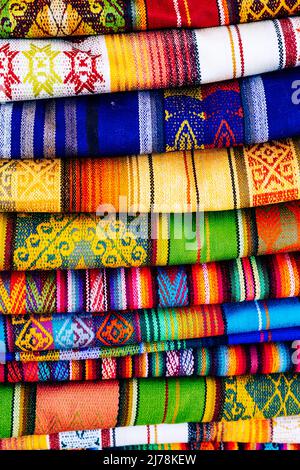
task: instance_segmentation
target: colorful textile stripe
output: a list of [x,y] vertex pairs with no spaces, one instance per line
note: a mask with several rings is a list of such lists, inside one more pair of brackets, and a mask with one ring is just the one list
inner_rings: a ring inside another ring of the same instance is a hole
[[[1,102],[96,93],[153,89],[209,83],[288,68],[300,66],[300,17],[292,18],[208,29],[153,31],[119,35],[94,36],[75,42],[57,39],[49,40],[0,40],[0,98]],[[217,50],[221,60],[212,63],[211,56]]]
[[[235,442],[221,443],[211,442],[207,443],[197,442],[192,442],[186,444],[182,443],[166,444],[151,444],[120,447],[119,450],[130,451],[196,451],[300,451],[300,444],[296,444],[260,443],[241,443]],[[89,449],[93,451],[93,448]]]
[[300,10],[299,0],[210,0],[209,4],[206,0],[165,0],[161,2],[157,0],[102,0],[96,3],[85,0],[26,0],[22,2],[18,0],[3,0],[0,9],[0,37],[32,38],[36,37],[93,35],[115,32],[134,31],[151,29],[191,27],[198,28],[256,21],[299,14]]
[[296,252],[258,257],[240,258],[229,261],[167,267],[153,267],[59,271],[30,271],[0,272],[0,313],[6,314],[71,313],[79,313],[83,312],[100,313],[111,310],[121,310],[163,307],[182,307],[191,305],[212,304],[257,300],[271,298],[283,298],[300,296],[300,254]]
[[300,372],[300,359],[298,351],[291,343],[266,343],[262,344],[227,346],[221,346],[214,348],[203,348],[142,354],[131,356],[105,358],[96,360],[45,362],[21,362],[15,361],[0,365],[0,382],[16,383],[21,382],[52,382],[102,380],[157,377],[204,376],[210,375],[215,376],[229,376],[249,374],[266,374],[282,372]]
[[52,350],[44,351],[16,352],[1,352],[1,364],[5,364],[5,362],[21,362],[25,363],[32,362],[43,362],[78,361],[94,360],[106,358],[117,358],[136,355],[174,351],[185,351],[189,349],[212,348],[229,345],[236,345],[240,346],[246,344],[258,343],[285,342],[293,342],[292,346],[296,356],[295,360],[297,360],[298,342],[294,343],[295,338],[300,338],[300,327],[292,327],[279,329],[255,331],[244,333],[191,339],[187,340],[178,340],[137,344],[111,347],[112,346],[105,346],[93,348]]
[[147,343],[201,338],[205,337],[227,335],[267,330],[296,327],[300,326],[299,314],[300,298],[272,300],[191,307],[157,309],[128,311],[123,312],[113,311],[103,314],[84,313],[80,314],[47,314],[36,316],[31,315],[0,316],[0,339],[2,352],[29,352],[53,350],[92,348],[104,346],[109,347],[132,345]]
[[179,152],[170,154],[167,159],[166,154],[150,154],[138,157],[134,156],[99,159],[86,158],[82,159],[16,160],[0,160],[0,212],[86,212],[102,214],[106,211],[133,213],[134,211],[163,213],[174,212],[180,213],[202,211],[217,211],[265,205],[300,199],[300,139],[287,139],[237,149]]
[[[294,86],[299,77],[299,72],[297,68],[218,83],[199,87],[165,90],[161,101],[165,112],[164,129],[162,143],[166,151],[223,147],[266,142],[270,140],[299,135],[300,107],[296,105],[299,101],[299,92]],[[156,104],[162,92],[157,90],[155,100]],[[282,120],[277,113],[279,108]]]
[[[99,447],[98,434],[93,431],[75,431],[71,432],[59,433],[55,435],[45,436],[34,435],[15,438],[2,439],[0,443],[0,450],[102,450],[109,447]],[[130,445],[118,447],[117,450],[152,451],[259,451],[300,451],[300,444],[293,444],[287,443],[283,444],[273,443],[248,443],[226,442],[187,442],[189,443],[156,444]],[[114,446],[108,448],[116,449]]]
[[[0,385],[1,400],[0,405],[0,438],[35,434],[39,435],[69,431],[151,424],[170,424],[189,422],[232,421],[255,419],[269,419],[281,416],[292,416],[300,414],[300,374],[275,374],[273,375],[257,375],[222,378],[183,378],[114,380],[108,381],[58,384],[18,385],[4,384]],[[152,407],[155,399],[156,406]]]
[[300,425],[298,416],[291,416],[265,420],[258,420],[252,419],[241,421],[198,423],[165,424],[142,426],[130,426],[119,428],[71,431],[48,435],[35,435],[4,439],[0,439],[0,450],[42,450],[101,449],[134,445],[158,445],[167,444],[171,441],[187,444],[202,444],[209,443],[213,445],[220,443],[229,443],[233,441],[250,445],[258,442],[273,445],[288,445],[300,443]]
[[186,214],[140,214],[132,218],[123,214],[98,217],[93,214],[22,214],[0,213],[0,270],[30,270],[77,269],[111,267],[137,267],[149,265],[156,266],[194,264],[258,255],[298,251],[300,247],[299,225],[300,221],[300,202],[289,203],[260,207],[253,209]]
[[[300,121],[299,91],[292,88],[299,78],[298,68],[284,70],[263,75],[198,87],[167,90],[129,92],[70,98],[65,98],[0,104],[0,158],[58,158],[144,154],[168,151],[225,147],[265,142],[299,135]],[[293,90],[293,100],[291,100],[291,90]]]

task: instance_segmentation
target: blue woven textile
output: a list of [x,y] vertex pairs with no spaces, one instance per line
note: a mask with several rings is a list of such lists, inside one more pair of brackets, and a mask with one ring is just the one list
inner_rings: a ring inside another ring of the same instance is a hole
[[[17,321],[14,316],[0,316],[0,341],[9,353],[54,350],[58,349],[63,350],[90,348],[97,348],[107,346],[122,346],[138,344],[142,342],[149,343],[173,340],[183,340],[194,337],[182,332],[182,325],[189,325],[190,329],[197,322],[201,327],[203,337],[216,336],[225,334],[230,335],[244,334],[250,332],[270,331],[276,329],[300,327],[299,307],[300,303],[299,298],[284,299],[222,304],[218,312],[215,307],[193,308],[193,321],[188,324],[186,316],[191,314],[190,309],[146,309],[123,312],[112,312],[97,315],[89,313],[75,314],[50,314],[46,317],[26,315]],[[35,340],[36,331],[43,331],[43,339],[37,346]],[[166,324],[165,316],[172,315],[172,324]],[[217,324],[210,323],[214,317]],[[205,322],[211,325],[208,329]],[[257,335],[257,340],[251,342],[260,342]],[[70,333],[66,334],[67,329]]]
[[258,143],[300,134],[300,106],[292,102],[293,85],[299,78],[299,68],[200,87],[173,90],[119,93],[95,96],[10,103],[0,105],[0,158],[31,158],[105,156],[148,153],[190,149],[215,148]]

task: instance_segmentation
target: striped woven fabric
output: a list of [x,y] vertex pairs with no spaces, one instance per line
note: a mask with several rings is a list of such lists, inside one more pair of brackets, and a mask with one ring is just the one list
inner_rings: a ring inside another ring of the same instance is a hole
[[295,105],[299,100],[299,91],[292,88],[299,78],[298,68],[294,68],[257,76],[197,87],[165,90],[129,92],[72,98],[65,98],[0,104],[0,158],[58,158],[143,154],[194,149],[225,147],[258,143],[299,135],[300,121],[300,106]]
[[[252,419],[241,421],[198,423],[165,424],[142,426],[131,426],[120,428],[102,429],[61,432],[56,434],[23,436],[18,438],[8,438],[0,440],[0,450],[42,450],[101,449],[134,445],[162,445],[172,441],[184,444],[204,444],[230,443],[233,441],[253,446],[257,442],[278,445],[290,445],[300,443],[300,425],[298,415],[280,418],[256,420]],[[278,444],[284,441],[286,444]]]
[[102,314],[83,313],[79,314],[47,314],[36,316],[31,315],[15,316],[0,316],[0,341],[2,352],[29,352],[55,350],[59,349],[64,350],[101,347],[102,346],[110,347],[132,345],[144,343],[191,339],[277,329],[300,327],[299,312],[300,298],[291,299],[283,299],[191,307],[142,310],[120,312],[114,311]]
[[167,267],[153,267],[59,271],[30,271],[0,272],[0,313],[17,315],[21,314],[56,313],[79,313],[83,311],[94,313],[99,313],[111,310],[122,310],[161,307],[181,307],[190,305],[213,304],[247,301],[271,298],[283,298],[300,296],[300,253],[289,253],[257,257],[241,258],[229,261]]
[[[273,443],[249,443],[227,442],[191,442],[187,443],[151,444],[124,446],[116,448],[121,451],[185,451],[300,451],[300,444],[293,444],[287,443],[283,444]],[[76,440],[73,436],[74,432],[58,433],[57,435],[45,436],[29,436],[17,438],[1,440],[3,448],[0,450],[102,450],[97,441],[89,440],[89,431],[79,431],[78,433],[83,434],[82,440]],[[64,440],[60,441],[49,442],[45,439],[59,439],[64,436]],[[114,446],[111,450],[117,450]],[[75,447],[80,444],[82,447]],[[190,460],[189,455],[186,460]]]
[[0,37],[37,37],[104,34],[103,33],[179,27],[194,27],[198,28],[247,22],[298,14],[300,13],[300,7],[299,0],[209,0],[165,0],[161,2],[157,0],[102,0],[96,3],[85,0],[33,0],[22,2],[18,0],[3,0],[0,9],[0,20],[1,26]]
[[[127,446],[119,447],[118,450],[129,451],[146,451],[150,452],[157,451],[300,451],[300,444],[289,444],[267,443],[256,443],[220,442],[211,442],[207,443],[197,442],[190,442],[192,443],[156,444],[151,444]],[[97,449],[97,447],[93,448],[89,450]]]
[[156,266],[188,264],[239,258],[246,256],[298,251],[300,246],[299,226],[300,220],[300,202],[288,203],[241,210],[185,214],[183,218],[182,214],[142,214],[132,217],[122,214],[117,217],[112,215],[102,218],[92,214],[20,214],[4,213],[0,214],[0,270],[24,270],[75,269],[110,267],[137,267],[149,265]]
[[[25,40],[20,39],[0,40],[1,74],[0,99],[2,102],[86,94],[163,88],[187,85],[196,85],[252,75],[300,65],[300,17],[233,26],[207,29],[154,31],[119,35],[94,36],[77,42],[57,39],[49,40]],[[220,61],[211,61],[211,55],[217,52]]]
[[140,156],[93,159],[88,158],[72,160],[63,159],[33,160],[0,160],[0,211],[35,212],[89,212],[93,213],[116,212],[131,213],[135,211],[160,213],[173,212],[180,213],[202,211],[218,211],[280,203],[300,199],[300,139],[294,138],[239,148],[173,153],[166,158],[165,154],[151,154]]
[[265,343],[259,344],[228,346],[221,346],[213,348],[203,348],[140,354],[132,356],[115,357],[92,360],[88,359],[80,361],[19,362],[15,361],[0,365],[0,382],[16,383],[21,382],[60,382],[65,381],[104,380],[132,378],[163,377],[198,376],[230,376],[248,374],[266,374],[282,372],[300,372],[300,358],[298,359],[298,350],[290,343]]
[[185,351],[189,349],[212,348],[229,345],[236,345],[240,346],[246,344],[258,343],[285,342],[293,342],[292,346],[297,356],[298,342],[294,343],[295,338],[300,338],[300,327],[278,329],[255,331],[244,333],[201,338],[185,340],[178,340],[148,343],[141,343],[133,345],[117,346],[113,347],[107,346],[93,348],[75,349],[71,349],[23,352],[1,352],[1,363],[12,362],[20,362],[24,363],[33,362],[41,362],[80,361],[93,360],[107,358],[117,358],[137,355],[174,351]]
[[[0,406],[0,438],[35,434],[40,435],[60,432],[136,425],[155,424],[167,424],[191,422],[232,421],[255,419],[269,419],[281,416],[300,415],[300,374],[275,374],[273,375],[255,375],[224,378],[185,378],[117,380],[94,382],[80,382],[60,384],[37,384],[24,385],[0,384],[1,397]],[[156,406],[152,407],[155,399]]]

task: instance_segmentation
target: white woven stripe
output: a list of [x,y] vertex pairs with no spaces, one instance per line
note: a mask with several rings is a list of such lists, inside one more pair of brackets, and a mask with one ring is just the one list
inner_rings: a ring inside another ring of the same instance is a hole
[[55,100],[49,100],[46,107],[45,112],[44,136],[44,158],[52,158],[56,148],[55,136],[56,136],[55,106]]
[[151,102],[151,96],[149,92],[138,92],[139,114],[139,124],[140,146],[140,154],[147,154],[152,152],[152,125]]
[[27,157],[33,157],[34,129],[34,125],[36,106],[36,102],[27,102],[23,103],[21,123],[21,154]]
[[87,430],[85,431],[81,431],[63,432],[59,433],[59,437],[60,449],[87,449],[87,448],[100,450],[102,449],[101,430]]
[[256,307],[258,319],[258,331],[261,331],[263,328],[263,324],[262,313],[258,302],[256,301],[254,301]]
[[252,270],[254,276],[255,288],[255,300],[259,300],[261,297],[261,284],[259,278],[259,274],[258,270],[257,261],[255,257],[253,255],[250,259]]
[[12,133],[11,124],[13,105],[12,103],[9,103],[5,105],[0,105],[0,130],[1,128],[0,137],[0,158],[9,158],[11,154],[11,141]]
[[296,288],[295,281],[294,272],[293,268],[289,254],[286,254],[285,257],[287,264],[289,272],[290,280],[290,291],[289,295],[290,297],[294,297],[296,292]]
[[242,261],[239,257],[236,261],[237,268],[239,277],[240,291],[240,297],[239,301],[245,301],[246,299],[246,291],[244,283],[244,277],[242,263]]
[[296,444],[300,443],[300,416],[293,416],[289,417],[285,417],[277,418],[273,419],[273,442],[278,443],[289,443]]
[[76,113],[77,109],[76,105],[76,101],[72,99],[66,101],[65,108],[65,126],[68,131],[66,134],[66,155],[77,155],[77,124],[76,126],[77,120]]
[[134,426],[136,415],[138,408],[137,402],[138,394],[138,380],[136,379],[132,379],[132,397],[131,402],[132,406],[131,410],[127,410],[130,414],[129,418],[129,422],[131,426]]
[[179,29],[182,25],[182,23],[180,11],[179,7],[178,0],[173,0],[174,9],[176,14],[177,23],[177,27],[179,27]]
[[226,23],[226,19],[224,10],[223,5],[223,0],[217,0],[218,9],[219,13],[220,23],[221,25],[225,25]]
[[259,76],[253,77],[244,81],[243,86],[244,102],[248,109],[245,111],[247,116],[249,129],[248,128],[249,135],[249,139],[253,142],[257,143],[266,142],[269,140],[269,135],[268,116],[264,85],[262,78]]
[[16,437],[20,436],[20,431],[21,433],[20,426],[20,416],[21,400],[21,396],[22,384],[16,384],[14,387],[13,406],[12,427],[12,437]]

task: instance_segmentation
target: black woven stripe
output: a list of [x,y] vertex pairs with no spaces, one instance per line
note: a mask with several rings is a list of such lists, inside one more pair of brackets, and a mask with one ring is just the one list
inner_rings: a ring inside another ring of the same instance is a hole
[[232,188],[234,203],[234,209],[238,208],[237,207],[237,198],[235,182],[234,173],[232,162],[231,153],[230,149],[228,147],[227,151],[228,161],[229,163],[230,173]]
[[99,143],[98,123],[99,119],[99,106],[97,100],[90,100],[89,102],[88,109],[86,115],[86,126],[87,140],[88,148],[90,156],[96,156],[100,154]]
[[35,434],[36,407],[36,395],[37,385],[31,384],[25,387],[26,402],[27,402],[22,411],[25,413],[24,426],[25,424],[25,434],[27,435],[31,435]]

